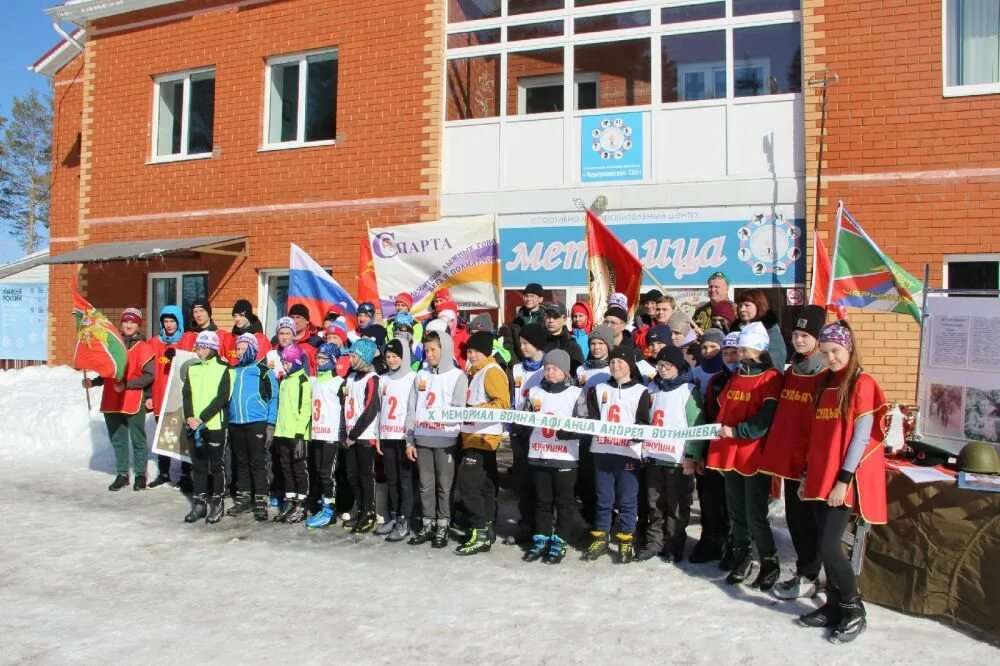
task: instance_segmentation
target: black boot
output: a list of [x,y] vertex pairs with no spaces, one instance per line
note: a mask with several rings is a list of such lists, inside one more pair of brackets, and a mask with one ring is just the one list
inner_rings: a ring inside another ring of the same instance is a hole
[[850,601],[839,603],[840,621],[830,634],[830,642],[841,643],[850,642],[857,638],[866,628],[866,611],[860,596]]
[[447,547],[449,540],[449,528],[445,525],[439,525],[434,528],[432,543],[432,547],[439,549]]
[[722,543],[713,539],[703,538],[697,542],[689,557],[689,562],[698,564],[722,559]]
[[295,509],[296,502],[294,499],[286,498],[279,511],[272,520],[275,522],[283,523],[291,512]]
[[290,512],[286,515],[283,522],[290,524],[295,524],[303,521],[306,516],[306,512],[305,505],[303,500],[294,501],[294,505]]
[[192,502],[192,507],[189,513],[185,516],[184,521],[187,523],[194,523],[204,518],[207,514],[207,507],[206,509],[207,497],[205,494],[199,494],[194,496]]
[[803,626],[816,628],[833,627],[837,626],[840,622],[841,618],[840,601],[840,596],[837,590],[828,585],[826,593],[826,600],[824,604],[815,610],[799,616],[799,621]]
[[408,545],[421,545],[430,542],[433,538],[435,534],[434,524],[430,522],[423,522],[420,529],[408,540]]
[[731,543],[727,538],[721,545],[721,554],[718,565],[720,570],[725,571],[731,571],[735,564],[734,554]]
[[360,535],[372,531],[376,524],[375,511],[366,511],[359,517],[357,522],[351,530],[351,535]]
[[254,518],[258,521],[266,521],[268,518],[268,511],[269,497],[266,495],[257,495],[254,497],[253,510]]
[[222,518],[224,510],[224,499],[222,495],[213,495],[209,507],[206,522],[210,524],[218,523]]
[[753,562],[749,548],[741,547],[733,547],[732,553],[734,564],[732,569],[726,579],[726,583],[730,585],[740,584],[748,578],[752,570]]
[[170,480],[168,476],[163,474],[159,474],[152,482],[148,484],[148,488],[153,489],[165,484],[168,484]]
[[771,590],[777,581],[780,571],[780,565],[777,555],[760,558],[760,569],[756,578],[750,586],[765,592]]
[[129,482],[129,478],[128,474],[119,474],[113,482],[108,488],[109,491],[116,492],[124,488],[128,487]]
[[147,486],[146,481],[146,475],[138,475],[135,479],[133,486],[133,491],[138,491],[145,490]]
[[238,492],[235,499],[232,507],[226,511],[226,515],[231,516],[236,516],[250,511],[253,507],[253,502],[249,492]]
[[182,493],[187,494],[193,494],[193,483],[191,477],[188,475],[183,475],[178,479],[177,487]]

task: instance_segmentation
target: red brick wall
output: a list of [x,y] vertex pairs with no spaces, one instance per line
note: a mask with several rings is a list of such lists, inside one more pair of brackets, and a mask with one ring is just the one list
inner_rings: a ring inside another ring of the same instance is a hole
[[[941,287],[944,254],[1000,252],[1000,176],[978,173],[974,169],[997,167],[1000,154],[1000,94],[946,98],[943,94],[942,57],[942,3],[938,0],[873,0],[851,3],[805,0],[803,10],[805,76],[822,75],[825,66],[840,79],[829,91],[820,228],[831,232],[837,201],[842,199],[851,213],[887,254],[920,279],[925,264],[930,264],[930,286]],[[867,364],[893,399],[913,401],[919,328],[907,316],[850,314],[861,329]],[[806,110],[807,174],[815,178],[819,135],[819,94],[809,91]],[[809,220],[815,203],[815,180],[809,184]]]
[[[209,269],[209,288],[219,326],[230,325],[230,306],[241,297],[257,304],[259,269],[287,268],[290,241],[299,244],[321,264],[334,266],[335,277],[350,291],[356,286],[358,249],[366,224],[381,225],[437,219],[440,169],[442,6],[429,0],[346,0],[333,6],[327,0],[280,0],[259,4],[195,0],[100,21],[90,28],[86,54],[81,179],[76,205],[53,211],[54,222],[90,244],[128,240],[223,235],[249,235],[249,258],[200,255],[195,258],[113,263],[87,266],[85,289],[95,306],[114,312],[131,305],[145,306],[148,272]],[[337,145],[262,152],[265,61],[268,57],[318,49],[335,46],[339,52]],[[206,66],[216,67],[214,156],[210,159],[151,165],[153,81],[155,75]],[[53,292],[62,299],[69,287],[62,273],[53,277]],[[59,339],[53,349],[53,362],[66,362],[66,348]],[[54,329],[63,329],[68,323],[53,309]],[[66,177],[64,168],[56,164],[57,179]],[[71,249],[53,246],[54,253]]]

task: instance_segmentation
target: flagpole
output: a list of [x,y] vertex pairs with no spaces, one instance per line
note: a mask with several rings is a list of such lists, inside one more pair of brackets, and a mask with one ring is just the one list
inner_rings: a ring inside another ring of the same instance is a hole
[[926,308],[928,291],[929,271],[929,264],[925,263],[924,272],[922,301],[920,313],[921,317],[918,344],[918,349],[916,386],[915,391],[914,404],[919,404],[921,368],[921,362],[924,338],[924,323]]
[[[88,413],[92,410],[92,406],[88,388],[85,387],[85,393],[87,401]],[[87,380],[88,378],[85,370],[81,370],[84,379]]]
[[842,218],[844,210],[844,205],[842,199],[838,203],[838,207],[835,220],[835,236],[833,253],[831,258],[830,275],[830,282],[828,286],[826,302],[826,308],[831,305],[833,289],[836,273],[836,264],[838,255],[839,239],[839,233],[841,226]]

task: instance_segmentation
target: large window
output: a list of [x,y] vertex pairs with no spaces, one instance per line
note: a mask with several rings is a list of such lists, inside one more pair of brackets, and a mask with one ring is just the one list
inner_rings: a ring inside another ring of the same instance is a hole
[[196,273],[153,273],[149,275],[149,298],[147,322],[149,336],[158,334],[159,314],[166,305],[180,305],[187,326],[190,326],[190,315],[193,302],[197,299],[206,299],[208,295],[208,274],[203,272]]
[[945,82],[946,92],[952,94],[975,94],[1000,92],[1000,3],[996,0],[947,0],[945,14]]
[[267,68],[265,146],[279,148],[332,143],[336,135],[336,111],[338,66],[337,51],[330,50],[321,52],[280,57],[269,60]]
[[214,123],[215,70],[206,69],[157,77],[154,86],[155,103],[154,108],[154,122],[153,161],[160,161],[204,157],[210,157],[213,149]]
[[945,257],[945,283],[947,288],[961,290],[1000,290],[1000,255],[954,255]]

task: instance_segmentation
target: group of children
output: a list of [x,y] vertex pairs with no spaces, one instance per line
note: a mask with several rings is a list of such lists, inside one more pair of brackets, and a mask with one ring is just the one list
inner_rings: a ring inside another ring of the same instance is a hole
[[[791,335],[795,352],[788,370],[772,367],[768,333],[760,323],[750,323],[737,332],[703,331],[696,362],[673,340],[649,331],[644,355],[607,324],[590,328],[586,360],[575,367],[567,350],[552,346],[541,323],[523,325],[517,339],[520,360],[506,366],[493,331],[478,330],[464,336],[462,358],[455,353],[454,326],[427,323],[417,339],[412,316],[397,316],[391,340],[378,324],[339,334],[313,345],[305,322],[287,316],[278,322],[273,344],[251,326],[224,344],[218,332],[203,326],[190,345],[198,358],[184,368],[183,410],[190,436],[193,503],[185,521],[219,522],[224,512],[226,445],[232,449],[236,499],[225,514],[267,520],[273,504],[275,521],[318,529],[337,523],[338,470],[344,469],[355,503],[344,526],[357,535],[373,531],[389,541],[446,548],[451,526],[462,525],[464,536],[455,554],[468,555],[489,551],[495,540],[499,483],[497,451],[508,430],[527,562],[560,563],[572,548],[580,505],[591,532],[582,557],[594,561],[615,550],[621,564],[661,557],[677,563],[685,558],[686,536],[696,486],[701,504],[703,536],[689,558],[693,563],[720,559],[730,584],[743,583],[757,570],[751,585],[785,599],[816,595],[821,567],[826,571],[827,603],[800,619],[805,625],[832,627],[835,640],[852,640],[864,628],[865,616],[852,568],[839,543],[853,511],[871,522],[885,522],[885,497],[880,425],[885,401],[875,381],[863,371],[851,328],[843,321],[827,325],[824,309],[807,305]],[[682,428],[708,423],[722,425],[717,440],[648,441],[486,421],[458,423],[431,420],[431,409],[450,406],[521,410],[614,423]],[[126,379],[104,395],[145,390],[157,415],[163,404],[156,385],[178,327],[180,313],[164,311],[159,338],[139,345]],[[783,479],[787,520],[798,559],[793,577],[778,584],[780,567],[767,513],[774,479]],[[376,461],[388,482],[388,516],[380,526],[376,520]],[[111,490],[127,486],[128,449],[123,467]],[[414,510],[414,468],[419,492],[419,513]],[[170,478],[161,461],[159,484]]]

